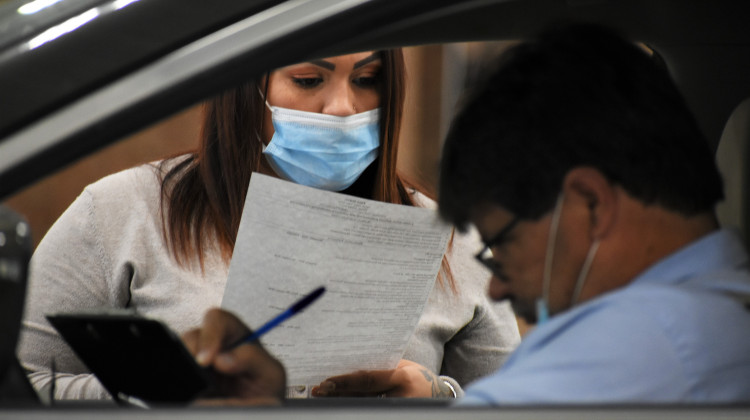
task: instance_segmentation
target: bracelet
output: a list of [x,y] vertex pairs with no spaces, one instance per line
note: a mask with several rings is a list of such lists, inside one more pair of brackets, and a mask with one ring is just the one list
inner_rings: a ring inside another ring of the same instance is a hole
[[457,395],[455,389],[451,383],[447,381],[444,380],[443,382],[451,389],[453,396],[453,398],[457,398]]

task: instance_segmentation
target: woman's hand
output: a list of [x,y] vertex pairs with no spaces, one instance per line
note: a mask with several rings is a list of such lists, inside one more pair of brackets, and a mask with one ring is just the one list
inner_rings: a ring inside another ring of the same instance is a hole
[[408,360],[401,360],[396,369],[390,370],[381,370],[361,371],[329,378],[311,390],[314,397],[385,397],[452,398],[454,394],[451,388],[434,373],[424,366]]
[[213,388],[208,399],[199,401],[200,405],[239,405],[280,404],[284,398],[286,387],[286,378],[283,365],[262,348],[259,343],[243,344],[231,349],[226,349],[230,344],[235,343],[251,331],[234,315],[226,311],[214,308],[209,310],[204,317],[203,325],[199,328],[188,331],[182,337],[187,348],[201,366],[213,368]]

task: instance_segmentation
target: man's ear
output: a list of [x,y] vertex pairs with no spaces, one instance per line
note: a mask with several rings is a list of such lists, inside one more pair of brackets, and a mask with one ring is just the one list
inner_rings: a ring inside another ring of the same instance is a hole
[[563,181],[563,190],[567,197],[576,197],[589,208],[593,238],[599,239],[607,235],[616,220],[618,207],[617,202],[618,197],[616,189],[606,177],[598,170],[592,167],[577,167],[567,173]]

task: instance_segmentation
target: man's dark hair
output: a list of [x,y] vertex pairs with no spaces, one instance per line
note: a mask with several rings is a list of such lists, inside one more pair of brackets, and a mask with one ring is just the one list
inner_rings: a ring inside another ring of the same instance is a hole
[[501,58],[496,69],[480,86],[454,120],[444,146],[439,187],[439,205],[441,216],[460,227],[467,225],[470,210],[481,204],[496,204],[524,219],[538,219],[552,209],[566,173],[577,166],[595,167],[611,181],[645,204],[657,205],[688,216],[711,210],[723,198],[722,183],[709,145],[666,69],[642,48],[609,29],[589,24],[577,24],[548,30],[536,39],[511,48]]

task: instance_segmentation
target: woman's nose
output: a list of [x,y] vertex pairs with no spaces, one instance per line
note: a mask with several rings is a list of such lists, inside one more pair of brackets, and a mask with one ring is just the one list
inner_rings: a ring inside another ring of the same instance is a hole
[[331,89],[326,98],[322,111],[324,114],[340,116],[347,116],[357,113],[356,104],[356,97],[351,89],[347,86],[336,86]]

